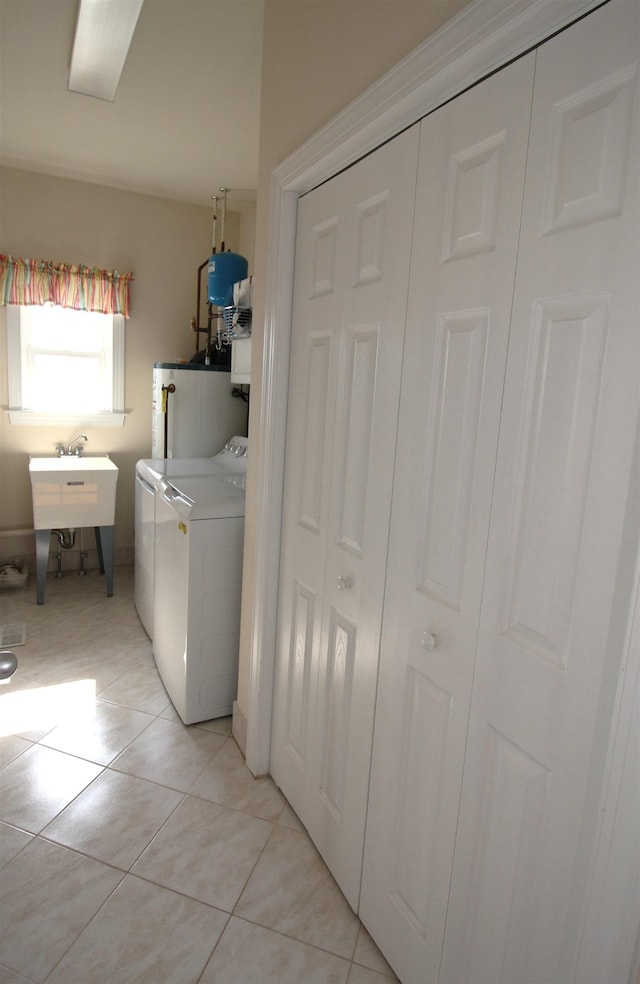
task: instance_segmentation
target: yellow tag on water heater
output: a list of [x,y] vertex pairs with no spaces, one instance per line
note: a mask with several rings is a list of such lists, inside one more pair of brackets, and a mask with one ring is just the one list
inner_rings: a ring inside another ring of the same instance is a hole
[[179,529],[183,534],[187,534],[187,527],[185,523],[181,521],[177,524]]

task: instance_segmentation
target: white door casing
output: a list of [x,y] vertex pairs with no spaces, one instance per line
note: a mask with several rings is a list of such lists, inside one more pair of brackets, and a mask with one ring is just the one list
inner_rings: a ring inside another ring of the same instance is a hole
[[415,127],[300,201],[287,448],[280,624],[274,714],[273,775],[300,816],[352,906],[358,907],[392,486],[418,149],[418,131]]

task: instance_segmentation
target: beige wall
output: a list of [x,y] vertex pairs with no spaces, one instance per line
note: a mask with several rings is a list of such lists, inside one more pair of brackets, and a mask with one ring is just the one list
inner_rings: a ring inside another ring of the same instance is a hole
[[[142,195],[3,168],[0,186],[0,251],[134,271],[136,280],[132,288],[132,316],[126,328],[126,404],[130,413],[124,428],[88,431],[91,451],[110,451],[121,470],[117,508],[116,556],[130,561],[133,536],[133,478],[136,459],[147,455],[150,442],[150,376],[152,362],[190,356],[195,344],[188,327],[195,303],[195,271],[210,250],[210,210]],[[257,218],[236,226],[237,245],[227,236],[230,245],[248,256],[255,276],[251,405],[259,408],[264,280],[267,267],[268,191],[272,169],[459,10],[468,0],[265,0]],[[56,430],[9,427],[4,413],[0,418],[0,562],[14,556],[1,531],[31,525],[31,506],[26,463],[29,452],[47,450],[66,436]],[[248,562],[245,572],[238,706],[246,714],[254,571]],[[250,474],[247,499],[246,558],[252,557],[255,540],[255,505],[260,492]],[[253,412],[250,427],[251,444],[258,446],[261,422]],[[0,369],[0,407],[7,407],[6,372]],[[6,353],[4,313],[0,307],[0,358]],[[255,265],[251,264],[253,232],[255,236]]]
[[[136,278],[131,287],[131,316],[125,327],[125,389],[126,421],[123,428],[87,428],[87,452],[109,452],[119,468],[115,537],[116,563],[133,562],[135,461],[150,454],[151,432],[151,372],[153,362],[190,358],[195,350],[195,336],[189,324],[196,311],[197,268],[210,254],[212,226],[210,209],[131,192],[4,167],[0,171],[0,252],[26,257],[41,258],[133,272]],[[31,497],[27,466],[29,453],[52,451],[58,441],[68,441],[77,435],[57,427],[10,426],[5,411],[8,405],[6,362],[6,308],[0,309],[0,563],[34,551],[34,538],[7,536],[7,531],[32,528]],[[238,236],[239,217],[228,215],[227,240]],[[246,224],[252,247],[254,229],[250,218]],[[77,565],[78,557],[65,558],[70,569]],[[92,536],[85,545],[93,548]]]
[[[272,171],[311,136],[467,4],[465,0],[297,0],[265,0],[258,198],[256,238],[251,400],[253,409],[260,404],[261,349],[265,275],[268,261],[267,247],[269,184]],[[238,711],[246,717],[252,628],[250,621],[254,591],[253,568],[245,562]],[[245,528],[245,559],[253,556],[256,541],[255,510],[260,490],[249,471]],[[260,439],[260,422],[254,412],[250,420],[250,445],[256,447]]]

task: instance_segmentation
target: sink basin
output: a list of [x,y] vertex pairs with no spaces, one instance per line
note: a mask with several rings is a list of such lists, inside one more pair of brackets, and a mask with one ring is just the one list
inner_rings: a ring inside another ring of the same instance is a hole
[[29,467],[32,490],[34,530],[49,530],[59,528],[72,528],[114,526],[115,502],[118,468],[107,455],[95,456],[30,456]]

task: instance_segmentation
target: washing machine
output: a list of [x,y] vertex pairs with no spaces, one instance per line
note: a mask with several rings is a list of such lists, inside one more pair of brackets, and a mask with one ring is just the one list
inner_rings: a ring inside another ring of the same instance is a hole
[[230,468],[221,467],[211,474],[195,476],[163,476],[155,495],[154,586],[152,649],[157,668],[177,712],[185,725],[229,715],[237,694],[246,476],[246,456],[241,452],[231,452],[235,460]]
[[136,463],[135,486],[135,550],[134,573],[134,603],[139,617],[149,637],[153,638],[154,580],[155,524],[155,508],[156,496],[163,480],[172,480],[180,477],[222,473],[246,475],[248,444],[247,437],[233,436],[220,452],[211,457],[141,459]]

